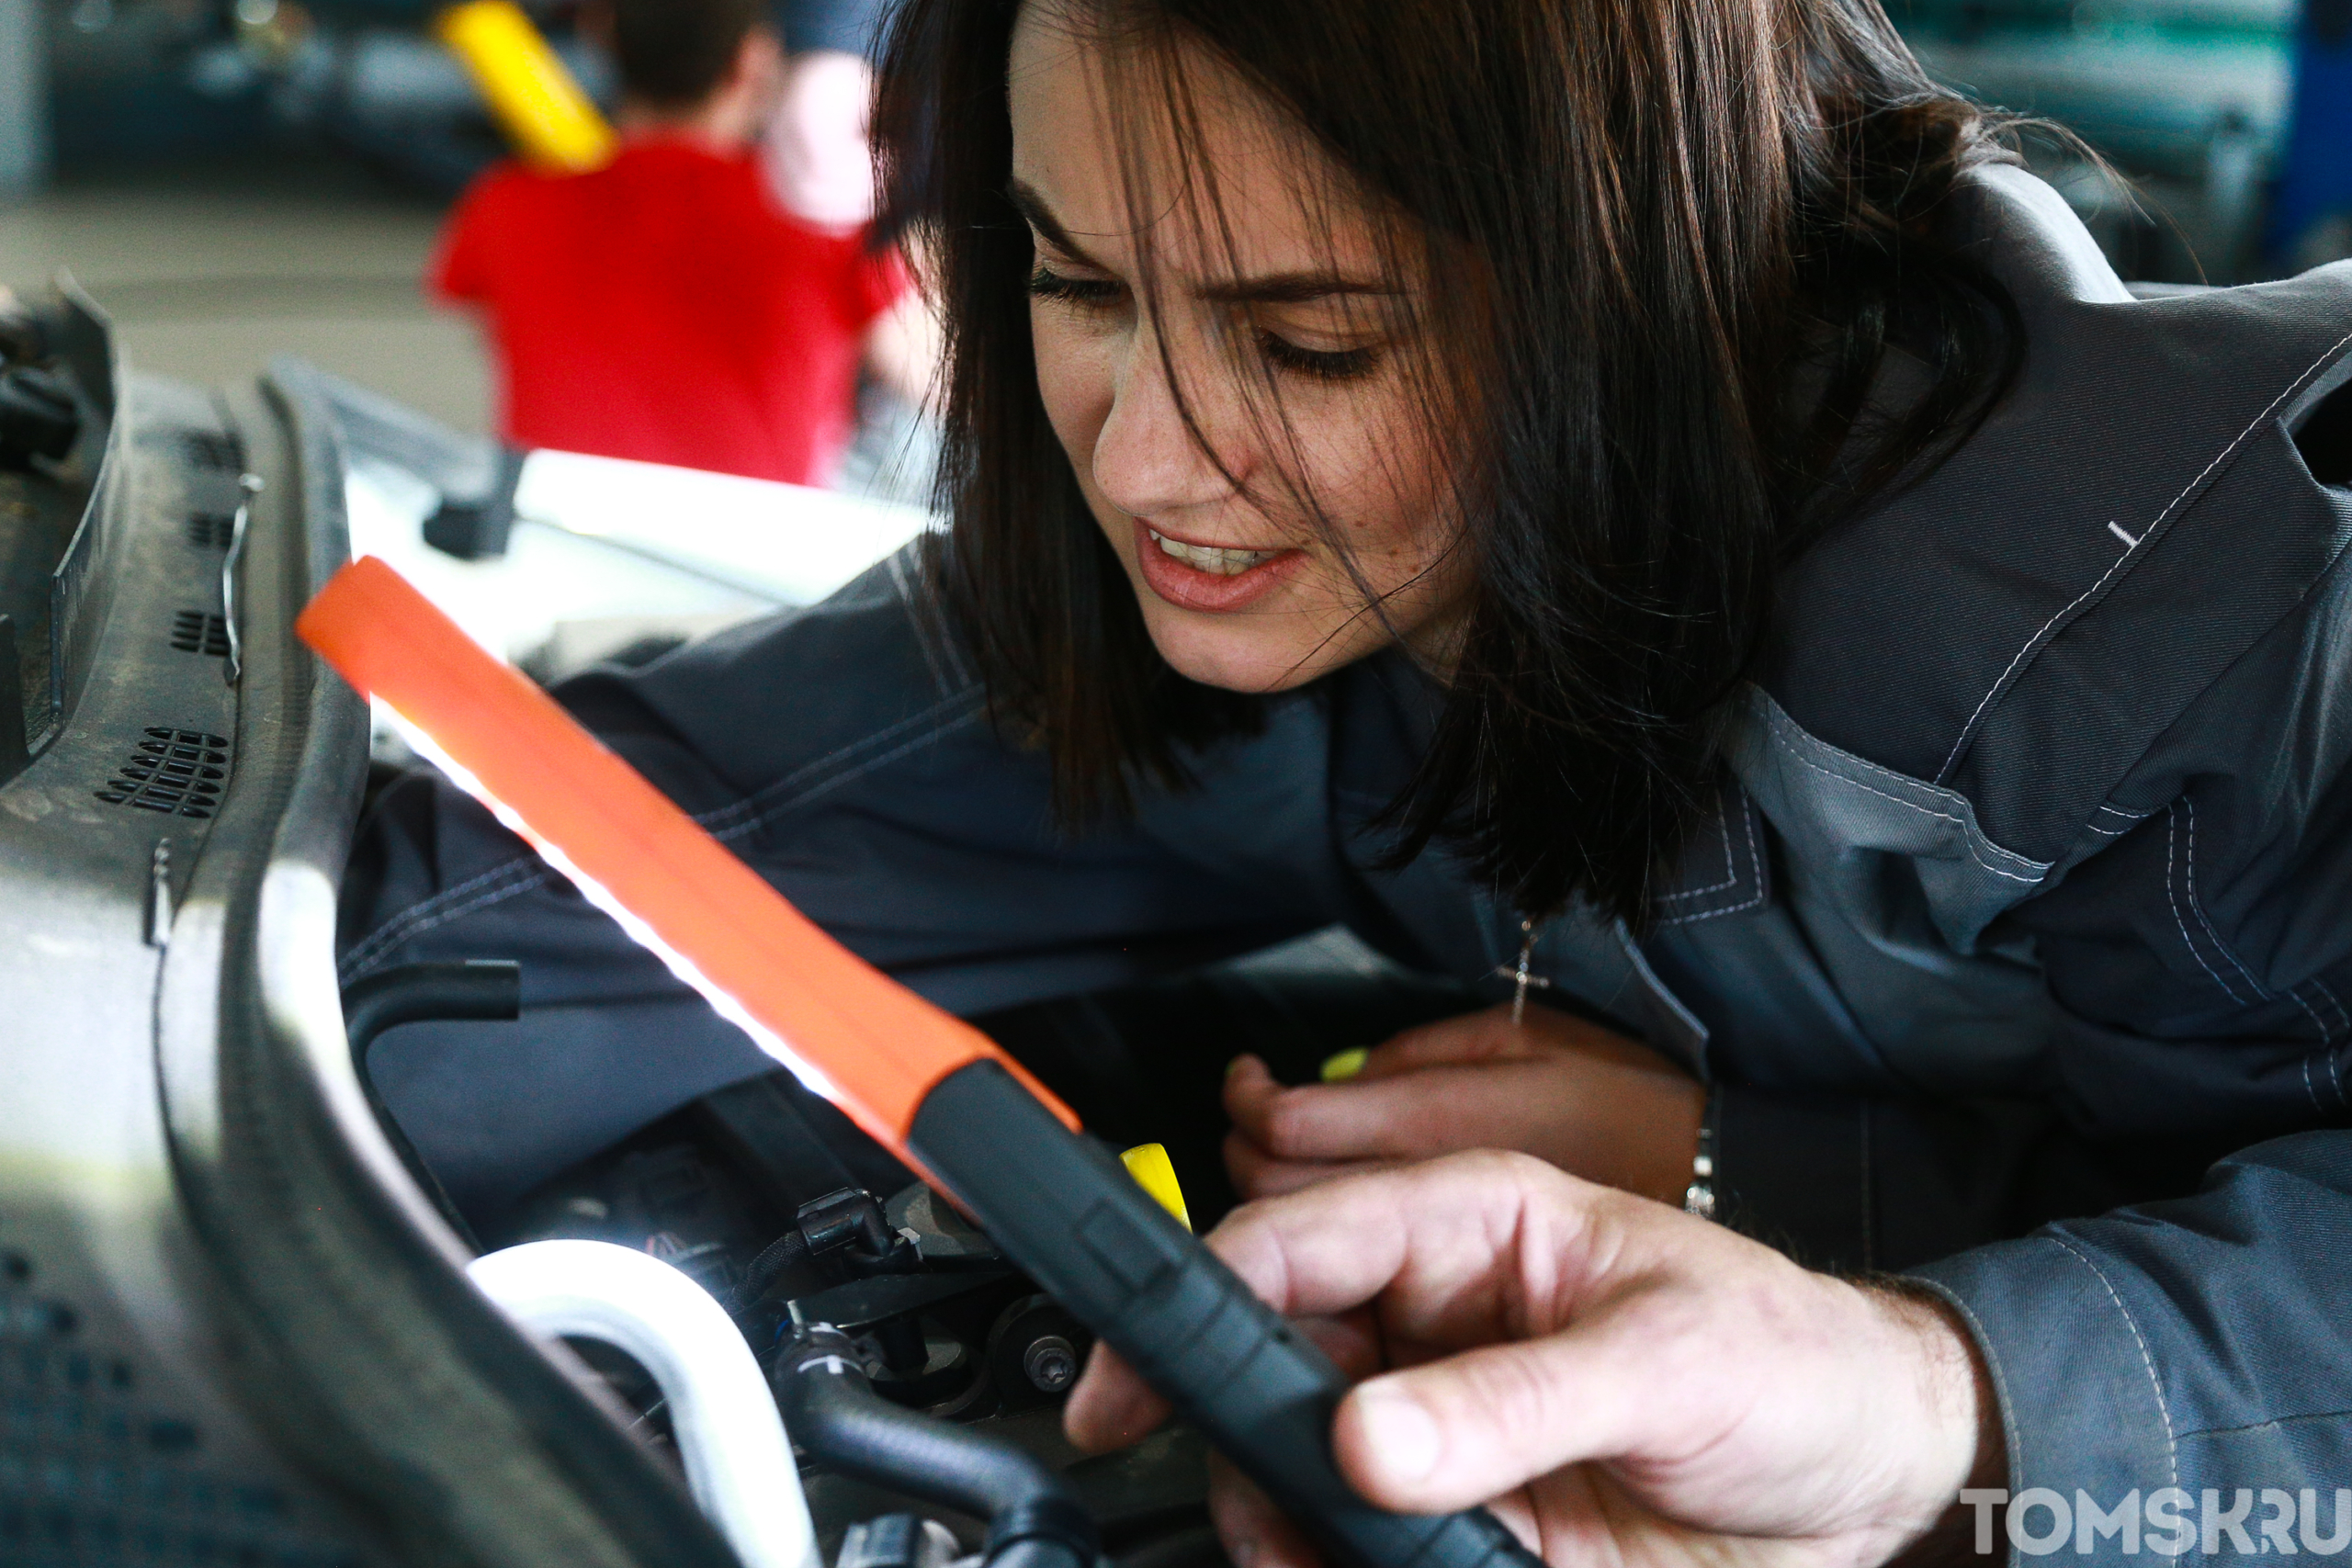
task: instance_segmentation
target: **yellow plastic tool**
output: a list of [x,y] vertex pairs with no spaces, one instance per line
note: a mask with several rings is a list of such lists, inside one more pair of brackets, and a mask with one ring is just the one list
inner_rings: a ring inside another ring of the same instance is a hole
[[514,0],[463,0],[440,13],[434,25],[440,39],[462,61],[507,137],[526,162],[555,171],[586,172],[608,162],[616,145],[614,130]]
[[1164,1145],[1150,1143],[1126,1149],[1121,1156],[1127,1170],[1140,1187],[1189,1231],[1193,1228],[1181,1186]]

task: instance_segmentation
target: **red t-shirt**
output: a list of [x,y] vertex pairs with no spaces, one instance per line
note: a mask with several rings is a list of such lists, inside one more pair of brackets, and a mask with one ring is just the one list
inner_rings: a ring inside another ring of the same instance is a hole
[[467,192],[446,230],[431,282],[441,297],[485,308],[502,370],[502,430],[511,442],[809,484],[825,479],[852,432],[855,382],[866,328],[901,297],[909,282],[899,261],[868,254],[865,233],[832,234],[801,224],[775,203],[752,156],[725,156],[679,140],[628,143],[607,166],[585,175],[548,175],[509,164],[490,170]]

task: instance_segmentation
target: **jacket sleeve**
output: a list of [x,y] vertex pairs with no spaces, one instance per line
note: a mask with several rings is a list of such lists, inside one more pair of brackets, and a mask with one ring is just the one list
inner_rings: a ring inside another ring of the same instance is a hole
[[[2196,1519],[2210,1487],[2225,1515],[2240,1487],[2297,1494],[2308,1485],[2331,1510],[2334,1487],[2352,1483],[2352,1132],[2322,1129],[2263,1142],[2225,1156],[2197,1177],[2198,1154],[2092,1143],[2040,1106],[1795,1097],[1726,1087],[1718,1106],[1720,1196],[1726,1220],[1815,1266],[1841,1271],[1901,1270],[1946,1296],[1971,1327],[1999,1394],[2011,1494],[2048,1486],[2072,1504],[2078,1488],[2107,1510],[2130,1493],[2180,1487]],[[2179,1193],[2114,1208],[2132,1191]],[[2046,1513],[2028,1521],[2037,1536],[2052,1528]]]
[[1954,1303],[1978,1339],[2000,1394],[2012,1493],[2045,1486],[2072,1502],[2079,1490],[2109,1510],[2133,1491],[2144,1501],[2170,1488],[2197,1520],[2203,1551],[2268,1552],[2260,1521],[2276,1516],[2276,1498],[2312,1490],[2332,1520],[2335,1490],[2352,1476],[2352,1132],[2329,1130],[2261,1143],[2218,1163],[2195,1195],[2054,1224],[2019,1239],[1973,1249],[1914,1271]]
[[[2352,991],[2352,792],[2343,773],[2296,799],[2291,830],[2246,808],[2243,789],[2205,773],[2018,917],[2032,931],[2060,1021],[2041,1098],[2007,1104],[1795,1096],[1726,1087],[1716,1111],[1726,1216],[1821,1267],[1907,1270],[1948,1297],[1972,1327],[1999,1389],[2013,1492],[2047,1486],[2073,1504],[2078,1488],[2104,1511],[2132,1492],[2185,1491],[2199,1550],[2279,1551],[2259,1528],[2280,1496],[2315,1488],[2323,1542],[2332,1528],[2335,1488],[2352,1483],[2352,1116],[2346,1081],[2352,1025],[2335,999]],[[2037,1512],[2025,1528],[2045,1535],[2052,1516]],[[2252,1515],[2232,1515],[2245,1487]]]
[[[1333,849],[1321,784],[1328,746],[1319,704],[1308,697],[1272,704],[1263,729],[1201,758],[1202,789],[1150,799],[1136,820],[1071,835],[1055,824],[1043,758],[1000,739],[953,647],[918,625],[904,560],[894,558],[821,605],[745,625],[634,671],[599,671],[569,682],[557,694],[584,722],[845,945],[949,1010],[969,1013],[1097,988],[1254,948],[1329,922],[1348,873]],[[695,1097],[775,1066],[476,805],[434,775],[413,773],[382,789],[366,820],[344,886],[342,983],[414,961],[500,957],[522,963],[526,1015],[518,1026],[413,1026],[389,1036],[372,1059],[378,1089],[463,1209],[488,1206]]]

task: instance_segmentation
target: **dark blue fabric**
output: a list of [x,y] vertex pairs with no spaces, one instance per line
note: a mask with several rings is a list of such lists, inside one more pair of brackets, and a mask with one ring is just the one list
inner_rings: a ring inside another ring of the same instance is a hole
[[[1960,203],[2033,330],[2020,397],[1939,472],[1819,543],[1792,568],[1781,639],[1736,728],[1719,817],[1692,840],[1645,942],[1576,910],[1539,932],[1533,967],[1564,995],[1711,1073],[1720,1086],[1726,1207],[1737,1222],[1825,1267],[1920,1268],[1970,1315],[1999,1382],[2018,1483],[2080,1485],[2100,1499],[2170,1483],[2331,1489],[2345,1479],[2352,1371],[2352,496],[2315,479],[2291,438],[2304,414],[2352,374],[2352,268],[2258,289],[2135,303],[2052,193],[2012,172],[1986,178]],[[1402,660],[1382,655],[1264,705],[1264,731],[1201,756],[1196,791],[1148,795],[1134,820],[1069,838],[1052,825],[1043,759],[997,736],[956,648],[929,626],[905,558],[819,606],[739,628],[633,672],[595,672],[560,696],[830,931],[920,992],[967,1013],[1137,981],[1338,922],[1402,963],[1501,994],[1520,921],[1442,852],[1386,869],[1376,819],[1423,745],[1436,694]],[[765,1063],[473,805],[422,776],[390,789],[365,828],[345,889],[345,980],[394,963],[463,956],[522,959],[527,1014],[504,1055],[426,1028],[393,1032],[374,1048],[386,1100],[461,1204],[497,1203],[613,1134]]]

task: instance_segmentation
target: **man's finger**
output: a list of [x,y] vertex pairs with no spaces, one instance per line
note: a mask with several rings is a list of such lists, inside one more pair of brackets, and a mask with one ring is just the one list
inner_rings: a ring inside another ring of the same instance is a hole
[[1107,1344],[1097,1341],[1064,1409],[1064,1428],[1073,1444],[1096,1453],[1124,1447],[1148,1435],[1168,1418],[1171,1408]]
[[1237,1192],[1250,1201],[1279,1196],[1333,1178],[1387,1168],[1388,1162],[1298,1162],[1275,1159],[1238,1133],[1228,1133],[1223,1145],[1224,1163]]
[[[1334,1314],[1360,1306],[1388,1289],[1409,1266],[1413,1278],[1383,1306],[1384,1321],[1417,1334],[1426,1314],[1459,1317],[1518,1293],[1522,1254],[1532,1249],[1560,1257],[1544,1269],[1547,1280],[1580,1274],[1572,1260],[1587,1249],[1575,1235],[1596,1210],[1632,1201],[1524,1156],[1484,1151],[1336,1179],[1237,1209],[1206,1240],[1275,1309],[1289,1315]],[[1469,1344],[1524,1329],[1464,1318],[1457,1343]],[[1529,1308],[1541,1315],[1554,1310],[1547,1302]]]
[[1221,1541],[1236,1568],[1322,1568],[1319,1557],[1302,1532],[1253,1483],[1214,1450],[1209,1456],[1209,1512]]
[[1341,1404],[1334,1424],[1334,1452],[1351,1484],[1375,1504],[1399,1511],[1435,1512],[1469,1506],[1572,1463],[1615,1458],[1635,1450],[1658,1415],[1655,1362],[1625,1354],[1613,1335],[1571,1329],[1527,1342],[1488,1346],[1359,1384]]

